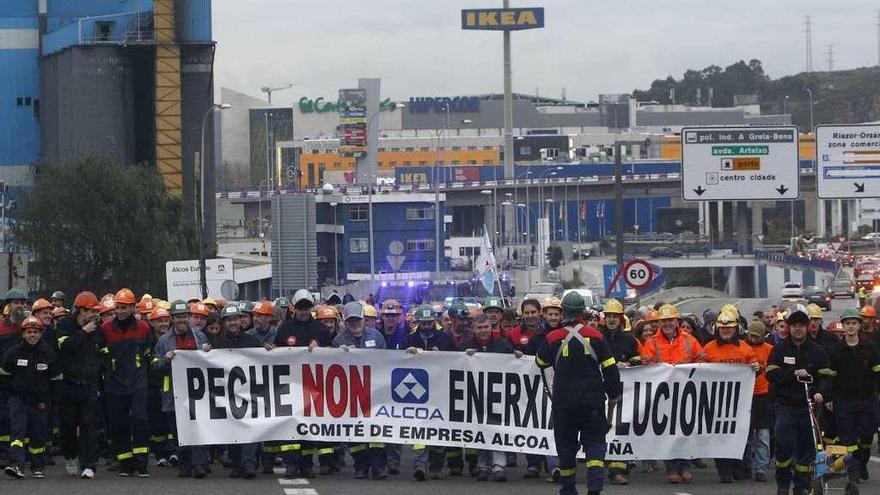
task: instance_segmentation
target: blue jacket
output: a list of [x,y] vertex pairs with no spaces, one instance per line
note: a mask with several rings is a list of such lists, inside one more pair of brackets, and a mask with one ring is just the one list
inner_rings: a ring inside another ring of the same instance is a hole
[[383,336],[385,340],[388,349],[406,349],[406,344],[407,336],[410,331],[409,327],[405,321],[401,321],[394,327],[392,332],[383,332]]
[[415,347],[424,350],[431,350],[436,347],[439,351],[454,351],[455,347],[450,337],[442,330],[435,329],[428,335],[423,335],[418,328],[408,334],[404,348]]
[[[162,397],[162,412],[174,412],[174,395],[171,377],[172,361],[167,359],[165,355],[170,351],[176,350],[176,336],[173,328],[171,328],[160,338],[156,345],[154,352],[154,357],[151,363],[152,368],[156,371],[162,374],[162,386],[160,390]],[[191,334],[195,340],[197,349],[201,349],[204,344],[209,343],[208,339],[204,333],[198,330],[187,329],[187,332]]]
[[344,330],[336,335],[332,343],[333,347],[349,346],[361,349],[386,349],[386,342],[381,332],[371,327],[365,327],[362,336],[358,339],[353,336],[349,331]]
[[105,377],[105,389],[107,393],[124,395],[147,388],[148,382],[147,370],[150,365],[152,354],[150,330],[146,322],[131,317],[122,321],[115,319],[108,320],[102,324],[101,330],[109,352],[107,356],[109,360]]

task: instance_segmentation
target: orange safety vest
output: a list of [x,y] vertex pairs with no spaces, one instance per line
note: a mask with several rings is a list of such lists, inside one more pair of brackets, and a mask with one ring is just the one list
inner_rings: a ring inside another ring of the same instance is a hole
[[659,328],[643,345],[641,352],[644,364],[655,364],[659,363],[676,364],[683,364],[703,361],[703,350],[696,338],[684,331],[677,329],[677,334],[670,342]]

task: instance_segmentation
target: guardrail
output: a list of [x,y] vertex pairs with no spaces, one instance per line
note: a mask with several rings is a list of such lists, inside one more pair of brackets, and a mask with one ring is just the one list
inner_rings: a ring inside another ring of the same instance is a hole
[[835,261],[827,260],[816,260],[788,254],[776,252],[758,251],[755,254],[755,259],[764,260],[772,263],[776,263],[804,268],[810,268],[833,273],[837,273],[840,267],[840,263]]

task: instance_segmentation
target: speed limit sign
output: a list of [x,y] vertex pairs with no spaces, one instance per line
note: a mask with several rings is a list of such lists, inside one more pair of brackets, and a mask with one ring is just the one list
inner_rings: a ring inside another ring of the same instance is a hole
[[624,279],[629,286],[635,289],[641,289],[649,285],[653,278],[653,269],[650,263],[641,259],[632,259],[624,267]]

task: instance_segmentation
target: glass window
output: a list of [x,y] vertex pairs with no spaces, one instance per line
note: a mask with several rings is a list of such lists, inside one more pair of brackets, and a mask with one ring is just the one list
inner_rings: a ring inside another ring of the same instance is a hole
[[350,221],[368,221],[369,215],[368,205],[362,204],[354,205],[349,207],[349,217]]
[[420,151],[422,152],[426,152],[430,151],[430,148],[428,147],[420,147]]
[[433,205],[429,207],[414,207],[406,208],[406,220],[423,220],[434,219],[434,212]]
[[477,150],[477,146],[469,146],[468,145],[467,150],[471,151],[475,151]]
[[369,238],[350,238],[350,253],[365,253],[369,252]]
[[434,251],[434,239],[418,239],[416,240],[406,240],[406,250],[415,252],[418,251]]

